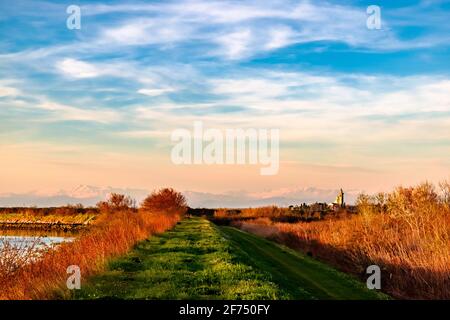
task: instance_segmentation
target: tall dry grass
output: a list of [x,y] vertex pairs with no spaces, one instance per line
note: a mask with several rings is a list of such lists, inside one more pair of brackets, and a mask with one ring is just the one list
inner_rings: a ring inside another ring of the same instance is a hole
[[256,219],[266,219],[275,222],[291,222],[317,220],[314,215],[309,213],[305,215],[292,211],[288,208],[273,206],[256,207],[254,208],[232,209],[220,208],[214,210],[211,220],[218,224],[228,224],[236,220],[246,220],[248,221]]
[[28,241],[25,243],[13,244],[7,241],[0,241],[0,283],[5,283],[5,281],[9,276],[14,274],[18,270],[23,267],[39,258],[45,251],[41,244],[40,238],[37,238],[33,241]]
[[365,271],[368,265],[377,264],[382,270],[382,290],[396,298],[407,299],[450,299],[450,213],[448,185],[439,194],[431,184],[424,183],[417,186],[408,188],[400,187],[390,193],[373,196],[361,195],[358,200],[358,214],[348,216],[343,219],[335,219],[306,223],[273,223],[267,219],[256,219],[252,223],[244,222],[238,223],[242,229],[271,238],[316,257],[344,271],[366,278]]
[[[9,262],[0,265],[0,299],[48,299],[70,297],[70,293],[66,287],[66,281],[69,276],[66,271],[68,266],[73,265],[80,266],[82,279],[85,279],[91,275],[104,270],[108,260],[116,256],[126,253],[137,242],[146,238],[150,235],[162,232],[170,228],[180,219],[180,215],[176,214],[154,213],[139,213],[131,211],[125,211],[112,214],[104,214],[90,231],[82,235],[73,242],[61,244],[57,248],[46,253],[41,258],[30,261],[17,260],[22,256],[16,254],[16,261],[12,258]],[[8,253],[7,248],[1,255]],[[9,254],[14,255],[10,247]]]

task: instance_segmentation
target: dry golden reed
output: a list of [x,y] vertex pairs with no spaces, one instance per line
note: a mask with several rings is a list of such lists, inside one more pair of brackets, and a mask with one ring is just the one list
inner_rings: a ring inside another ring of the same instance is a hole
[[104,270],[108,260],[116,256],[124,254],[137,242],[146,238],[153,234],[161,233],[170,228],[180,219],[180,215],[159,213],[153,214],[146,212],[137,212],[129,210],[112,214],[104,214],[98,223],[88,232],[82,235],[73,242],[61,244],[57,248],[46,253],[39,259],[18,268],[10,269],[11,264],[5,266],[0,272],[0,299],[43,299],[66,298],[70,297],[70,292],[66,289],[67,271],[67,266],[76,265],[80,267],[83,280],[91,275]]
[[276,223],[267,218],[259,218],[249,222],[236,222],[242,229],[273,239],[318,258],[342,270],[364,278],[367,266],[375,264],[382,268],[382,290],[396,298],[405,299],[450,299],[450,217],[448,185],[441,184],[442,189],[439,194],[430,183],[424,183],[417,186],[406,188],[400,187],[388,194],[379,194],[375,196],[361,195],[358,200],[358,214],[349,215],[340,219],[329,219],[314,222]]

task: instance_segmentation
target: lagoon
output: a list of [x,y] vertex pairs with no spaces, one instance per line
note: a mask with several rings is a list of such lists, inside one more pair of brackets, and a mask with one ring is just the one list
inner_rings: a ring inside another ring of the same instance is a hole
[[31,247],[35,248],[37,250],[51,248],[62,243],[73,241],[80,232],[49,231],[39,230],[6,229],[0,229],[0,250],[6,246],[12,247],[25,250]]

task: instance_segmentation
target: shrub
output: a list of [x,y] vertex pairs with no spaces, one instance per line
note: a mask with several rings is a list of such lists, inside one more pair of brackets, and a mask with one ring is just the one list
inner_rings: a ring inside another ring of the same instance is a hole
[[98,207],[101,213],[107,212],[108,213],[120,212],[126,210],[134,209],[136,207],[135,200],[128,196],[122,195],[124,194],[111,193],[108,200],[97,203],[97,207]]
[[160,213],[163,212],[169,214],[184,214],[187,209],[187,205],[185,197],[180,193],[171,188],[162,188],[151,193],[142,203],[140,209],[144,212],[156,212]]

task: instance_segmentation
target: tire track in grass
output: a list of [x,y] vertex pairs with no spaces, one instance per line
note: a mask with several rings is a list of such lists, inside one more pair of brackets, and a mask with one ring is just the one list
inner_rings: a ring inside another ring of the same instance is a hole
[[[253,265],[265,271],[269,272],[272,276],[272,280],[282,288],[290,292],[295,292],[295,288],[299,287],[311,294],[311,296],[317,299],[386,299],[387,296],[378,292],[367,289],[364,284],[350,276],[336,270],[320,262],[288,248],[257,236],[231,227],[220,227],[220,229],[229,241],[230,240],[239,249],[246,252]],[[304,298],[301,296],[295,298]]]

